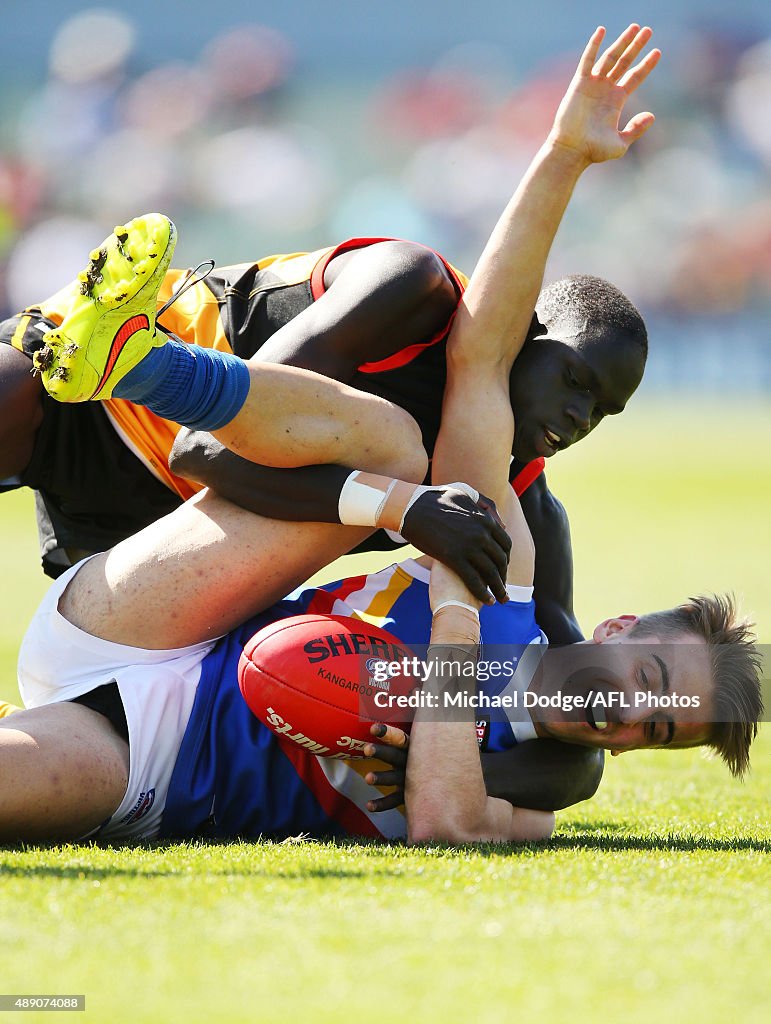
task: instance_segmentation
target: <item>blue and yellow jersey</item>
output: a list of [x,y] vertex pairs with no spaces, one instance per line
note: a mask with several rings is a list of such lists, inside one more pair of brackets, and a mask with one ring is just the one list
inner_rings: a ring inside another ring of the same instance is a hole
[[[204,661],[201,679],[170,785],[160,835],[259,836],[279,838],[303,833],[317,838],[348,836],[399,838],[407,833],[402,809],[373,813],[366,809],[367,802],[387,792],[368,785],[363,778],[378,762],[320,757],[275,734],[252,715],[241,696],[237,678],[238,662],[244,645],[256,631],[279,619],[306,613],[346,615],[384,627],[409,647],[428,643],[431,615],[428,599],[428,569],[410,560],[375,573],[351,578],[319,588],[300,590],[223,638]],[[527,593],[522,600],[481,609],[483,656],[487,645],[492,655],[503,644],[523,649],[546,640],[534,620],[534,603]],[[499,749],[535,735],[528,721],[487,721],[487,749]],[[518,684],[523,689],[530,679],[521,679]]]

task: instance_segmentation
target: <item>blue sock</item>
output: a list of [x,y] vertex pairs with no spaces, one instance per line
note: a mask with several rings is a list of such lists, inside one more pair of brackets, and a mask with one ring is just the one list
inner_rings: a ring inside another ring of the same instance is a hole
[[249,371],[245,362],[232,354],[187,344],[172,338],[163,346],[151,349],[147,356],[120,381],[114,390],[114,396],[144,405],[157,415],[192,429],[211,431],[221,428],[232,420],[244,404],[250,387]]

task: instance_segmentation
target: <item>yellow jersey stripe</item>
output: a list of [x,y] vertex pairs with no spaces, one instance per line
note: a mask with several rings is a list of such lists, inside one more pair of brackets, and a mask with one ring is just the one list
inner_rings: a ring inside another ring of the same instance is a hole
[[19,351],[24,353],[23,342],[23,338],[27,328],[32,319],[31,315],[26,315],[21,317],[12,337],[11,341],[11,345]]
[[4,701],[0,700],[0,719],[7,717],[17,712],[24,710],[23,708]]
[[346,604],[354,606],[353,616],[376,625],[384,626],[390,618],[390,611],[400,596],[411,584],[412,578],[396,570],[390,574],[382,571],[367,577],[366,583],[362,590],[348,595],[346,599]]

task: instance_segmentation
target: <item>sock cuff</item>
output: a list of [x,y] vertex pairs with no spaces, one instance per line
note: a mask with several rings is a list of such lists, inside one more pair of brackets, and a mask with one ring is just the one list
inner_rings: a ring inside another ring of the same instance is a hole
[[194,430],[214,431],[228,424],[242,408],[250,389],[250,375],[247,363],[231,353],[186,344],[174,338],[154,349],[116,385],[113,395],[147,406],[156,415]]
[[250,373],[246,362],[233,354],[221,352],[217,350],[197,349],[195,359],[200,359],[202,355],[211,363],[212,373],[207,376],[209,394],[202,396],[202,400],[196,413],[192,413],[184,425],[194,430],[214,431],[223,427],[233,420],[244,404],[250,390]]

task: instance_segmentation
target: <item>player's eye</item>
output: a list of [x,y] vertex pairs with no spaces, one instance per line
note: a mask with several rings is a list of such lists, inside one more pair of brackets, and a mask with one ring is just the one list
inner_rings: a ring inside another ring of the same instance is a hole
[[[585,393],[591,395],[591,388],[586,386],[578,377],[574,371],[570,368],[567,368],[566,373],[567,382],[572,388]],[[600,416],[603,415],[600,411]]]

